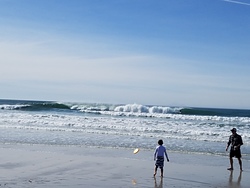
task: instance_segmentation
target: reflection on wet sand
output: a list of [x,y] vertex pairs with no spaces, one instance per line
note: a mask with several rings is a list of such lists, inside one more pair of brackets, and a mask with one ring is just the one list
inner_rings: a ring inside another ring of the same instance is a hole
[[237,188],[241,186],[240,185],[242,177],[242,171],[240,171],[237,181],[234,181],[233,178],[233,171],[230,172],[229,181],[229,187],[233,188]]
[[155,176],[154,179],[155,184],[154,188],[163,188],[163,178],[161,176],[159,184],[158,184]]

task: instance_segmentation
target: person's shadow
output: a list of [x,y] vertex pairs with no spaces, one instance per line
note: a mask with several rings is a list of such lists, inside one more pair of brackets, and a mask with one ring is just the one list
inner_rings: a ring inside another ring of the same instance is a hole
[[159,184],[158,184],[155,176],[154,179],[155,184],[154,188],[163,188],[163,178],[161,176]]
[[232,188],[236,187],[240,187],[240,185],[242,177],[242,171],[240,171],[240,173],[238,177],[237,181],[233,181],[233,171],[230,172],[229,181],[229,187],[233,187]]

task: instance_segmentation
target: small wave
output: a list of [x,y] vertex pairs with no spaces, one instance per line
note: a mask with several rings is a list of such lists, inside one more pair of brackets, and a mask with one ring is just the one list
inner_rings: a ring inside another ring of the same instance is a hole
[[48,102],[50,103],[35,103],[29,106],[26,106],[25,109],[28,110],[47,110],[56,109],[60,109],[65,110],[70,109],[70,107],[64,104],[56,103],[52,103]]
[[0,109],[5,110],[17,110],[31,106],[29,105],[0,105]]
[[184,108],[180,110],[181,114],[188,115],[194,115],[211,116],[216,116],[233,117],[250,117],[250,110],[238,109],[229,109],[211,108]]
[[112,111],[112,106],[107,104],[106,105],[104,104],[69,104],[70,107],[71,105],[70,109],[75,110],[84,111],[82,112],[87,111],[91,112],[90,111],[96,112],[94,111]]
[[28,103],[22,102],[25,104],[2,104],[0,105],[0,109],[5,110],[19,110],[34,111],[38,111],[51,110],[56,109],[61,110],[59,109],[64,110],[70,109],[70,107],[64,104],[57,103],[51,102],[26,102]]

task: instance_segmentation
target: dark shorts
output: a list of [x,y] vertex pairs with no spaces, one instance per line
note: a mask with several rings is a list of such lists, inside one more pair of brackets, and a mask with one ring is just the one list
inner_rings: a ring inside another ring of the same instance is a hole
[[241,158],[241,150],[239,149],[235,150],[232,148],[231,147],[230,154],[231,159],[232,157]]
[[164,166],[164,157],[160,156],[158,156],[155,164],[156,167],[163,168]]

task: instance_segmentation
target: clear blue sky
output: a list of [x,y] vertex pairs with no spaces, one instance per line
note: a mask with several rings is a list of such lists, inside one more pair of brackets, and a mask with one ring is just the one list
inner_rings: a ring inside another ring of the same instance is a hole
[[250,0],[129,0],[0,0],[0,84],[1,88],[0,99],[20,99],[51,100],[71,102],[134,103],[179,106],[218,107],[235,108],[250,108]]

